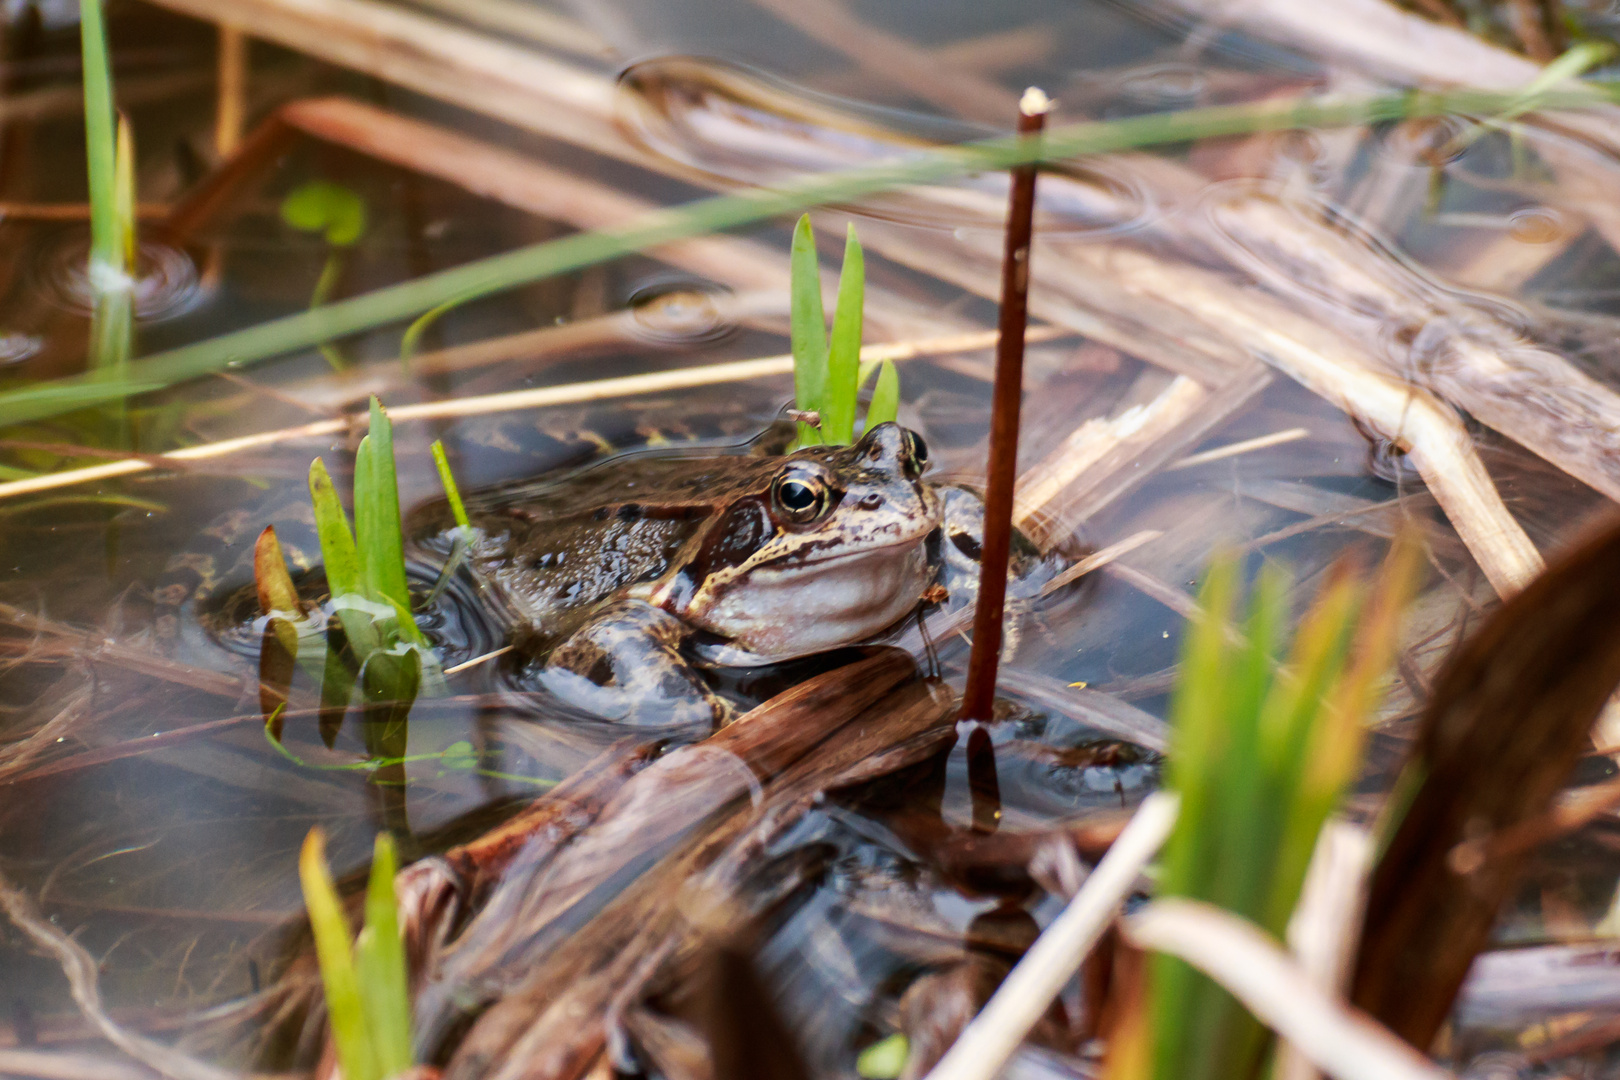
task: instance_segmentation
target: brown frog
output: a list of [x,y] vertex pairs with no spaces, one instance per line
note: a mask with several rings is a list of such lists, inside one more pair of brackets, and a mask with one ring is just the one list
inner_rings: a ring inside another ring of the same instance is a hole
[[[851,446],[810,446],[790,454],[763,456],[733,453],[623,455],[559,480],[490,490],[468,499],[474,535],[466,564],[487,600],[508,623],[525,652],[545,658],[540,680],[562,700],[604,718],[643,723],[727,721],[731,705],[711,691],[699,668],[756,666],[802,657],[869,639],[904,619],[925,599],[970,600],[976,587],[983,506],[976,492],[923,480],[928,451],[920,435],[885,422]],[[1061,560],[1041,554],[1022,536],[1015,536],[1012,595],[1031,595],[1060,568]],[[448,512],[442,503],[424,509],[411,527],[419,551],[441,560],[453,542]]]

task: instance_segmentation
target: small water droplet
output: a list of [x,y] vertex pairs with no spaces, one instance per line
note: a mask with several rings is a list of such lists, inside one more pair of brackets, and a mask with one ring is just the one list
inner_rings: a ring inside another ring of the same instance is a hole
[[725,337],[736,328],[722,309],[720,297],[691,282],[662,282],[641,286],[631,297],[629,304],[634,332],[645,340],[663,344],[706,343]]
[[1509,220],[1509,233],[1514,239],[1526,244],[1538,244],[1551,243],[1564,237],[1568,231],[1565,220],[1559,212],[1549,207],[1539,206],[1522,209],[1512,214]]
[[37,335],[10,332],[0,334],[0,367],[20,363],[36,355],[44,349],[45,344],[44,339]]

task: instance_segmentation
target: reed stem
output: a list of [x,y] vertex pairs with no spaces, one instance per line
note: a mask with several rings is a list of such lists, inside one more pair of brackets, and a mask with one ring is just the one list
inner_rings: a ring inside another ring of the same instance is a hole
[[960,714],[962,720],[988,721],[992,715],[997,669],[1003,637],[1003,622],[1016,470],[1036,174],[1034,160],[1051,103],[1041,91],[1031,88],[1020,102],[1017,131],[1030,144],[1031,162],[1012,170],[1002,285],[979,586],[973,633],[973,645]]

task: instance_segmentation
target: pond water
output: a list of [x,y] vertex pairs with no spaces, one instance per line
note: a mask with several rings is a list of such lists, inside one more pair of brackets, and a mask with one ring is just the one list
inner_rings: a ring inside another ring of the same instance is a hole
[[[1037,842],[1116,821],[1153,788],[1184,617],[1208,558],[1222,547],[1293,569],[1301,606],[1337,558],[1376,561],[1402,519],[1422,521],[1432,566],[1351,813],[1366,817],[1389,781],[1438,664],[1532,550],[1551,551],[1607,503],[1598,451],[1552,451],[1551,429],[1592,416],[1471,385],[1450,366],[1462,340],[1549,357],[1605,393],[1614,386],[1620,265],[1575,161],[1596,153],[1582,134],[1534,125],[1506,132],[1414,120],[1365,128],[1213,139],[1064,166],[1042,180],[1036,251],[1020,470],[1035,538],[1068,555],[1130,541],[1129,549],[1074,589],[1014,614],[995,746],[1000,817],[976,826],[965,739],[819,802],[777,836],[734,891],[754,929],[758,971],[817,1076],[853,1076],[857,1051],[901,1023],[907,991],[929,973],[1000,971],[1058,910],[1054,871],[1027,868]],[[472,91],[435,88],[436,71],[254,40],[240,102],[248,124],[219,138],[216,28],[134,0],[109,9],[117,94],[135,129],[142,223],[137,357],[305,310],[329,260],[342,298],[741,184],[769,183],[1006,130],[1023,87],[1038,84],[1059,101],[1061,122],[1364,86],[1355,68],[1152,4],[583,0],[569,9],[489,4],[379,8],[570,64],[612,111],[573,118],[556,102],[459,109],[510,72],[463,73]],[[309,1068],[310,1045],[292,1045],[262,994],[299,948],[297,850],[311,826],[324,826],[338,875],[362,873],[378,829],[392,830],[412,857],[475,837],[622,739],[673,746],[703,733],[626,731],[554,707],[496,661],[455,675],[410,713],[408,764],[368,772],[355,716],[323,747],[310,685],[296,684],[280,753],[265,736],[252,638],[221,638],[219,611],[251,580],[252,539],[271,523],[298,567],[318,560],[305,474],[320,455],[347,492],[359,425],[108,479],[0,498],[0,871],[99,962],[101,996],[119,1022],[237,1067]],[[776,356],[786,349],[788,219],[550,277],[454,308],[432,325],[410,367],[398,362],[398,323],[337,340],[341,372],[315,349],[222,370],[134,400],[128,431],[141,455],[361,414],[372,392],[390,408]],[[77,28],[71,4],[9,4],[0,69],[0,390],[76,372],[86,347],[84,176]],[[429,442],[442,439],[464,490],[575,468],[630,448],[741,445],[766,430],[792,395],[787,375],[397,422],[401,502],[414,508],[439,495]],[[993,328],[1004,178],[984,175],[817,211],[825,268],[852,220],[868,251],[867,343],[929,339]],[[1620,869],[1612,824],[1602,820],[1539,855],[1498,933],[1504,945],[1587,940],[1610,907]],[[982,476],[989,413],[991,352],[934,350],[901,363],[901,421],[927,437],[937,477]],[[0,925],[0,1047],[95,1045],[55,961]],[[1387,387],[1409,377],[1481,418],[1433,410],[1501,498],[1485,522],[1523,530],[1505,550],[1454,524],[1462,466],[1392,427],[1354,371]],[[0,431],[0,480],[127,459],[108,416],[86,409]],[[281,219],[281,199],[311,179],[340,184],[365,202],[364,234],[341,252]],[[504,640],[462,590],[433,624],[449,664],[487,654]],[[927,668],[958,689],[968,646],[951,631],[916,649]],[[1552,1008],[1477,1037],[1478,1051],[1518,1045]],[[574,928],[628,884],[620,880],[572,914]],[[550,45],[515,31],[537,16]],[[282,130],[257,125],[289,102]],[[617,1048],[620,1071],[651,1066]],[[310,24],[311,41],[352,31]]]

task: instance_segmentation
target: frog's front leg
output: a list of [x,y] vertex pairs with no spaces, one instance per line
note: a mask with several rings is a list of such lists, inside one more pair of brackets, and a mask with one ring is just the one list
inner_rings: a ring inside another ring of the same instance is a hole
[[546,688],[563,700],[593,714],[626,723],[654,725],[696,723],[722,724],[730,720],[733,712],[728,702],[716,696],[682,655],[679,647],[688,630],[676,617],[641,600],[619,600],[608,605],[549,654],[541,679]]

